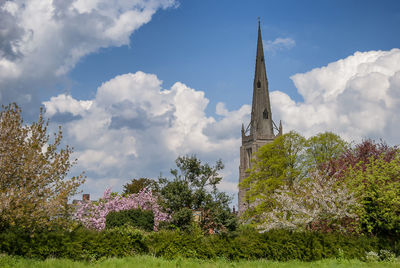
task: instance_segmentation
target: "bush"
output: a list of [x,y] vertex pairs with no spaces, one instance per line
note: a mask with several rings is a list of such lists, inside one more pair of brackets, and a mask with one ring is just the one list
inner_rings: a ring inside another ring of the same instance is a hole
[[15,227],[3,231],[0,235],[0,251],[13,255],[18,255],[26,257],[43,259],[51,257],[81,259],[78,256],[82,250],[83,241],[93,240],[96,239],[96,234],[88,230],[81,228],[79,228],[74,231],[70,232],[60,229],[51,231],[43,230],[38,230],[32,234],[30,230]]
[[147,246],[145,242],[145,237],[143,232],[127,225],[123,227],[109,229],[99,232],[81,227],[71,231],[61,229],[50,231],[38,231],[32,235],[29,230],[17,228],[9,229],[0,233],[0,251],[12,255],[17,255],[26,257],[39,259],[54,258],[66,258],[76,260],[96,260],[105,257],[124,257],[148,252]]
[[171,222],[171,227],[179,228],[182,230],[187,231],[185,230],[190,230],[191,225],[193,222],[193,212],[191,209],[187,208],[182,208],[176,212],[172,215]]
[[328,258],[342,257],[348,259],[364,259],[367,252],[385,250],[390,250],[398,255],[399,254],[398,243],[395,244],[387,239],[368,236],[353,236],[340,233],[297,232],[285,230],[273,230],[261,234],[249,227],[235,233],[208,236],[198,235],[176,231],[164,231],[150,234],[148,238],[148,242],[150,253],[158,257],[162,257],[170,259],[180,257],[208,258],[221,257],[231,260],[248,259],[265,259],[279,261],[297,260],[306,261],[313,261]]
[[147,246],[145,242],[145,236],[143,232],[134,228],[130,226],[124,226],[105,230],[99,233],[99,236],[94,245],[88,247],[89,251],[94,258],[97,259],[104,257],[122,257],[145,253],[148,252]]
[[361,230],[367,233],[371,233],[375,235],[380,235],[391,236],[400,233],[400,156],[399,156],[387,163],[383,156],[375,160],[371,158],[369,163],[362,168],[363,163],[358,164],[354,169],[350,169],[347,179],[349,184],[354,190],[356,198],[358,198],[360,205],[356,210],[360,220]]
[[106,217],[106,227],[107,229],[124,226],[124,225],[128,225],[142,229],[146,231],[152,231],[154,224],[154,213],[149,210],[133,209],[128,210],[124,210],[116,212],[110,212]]
[[215,253],[215,248],[209,243],[211,237],[203,235],[201,228],[196,223],[190,228],[192,232],[183,232],[176,230],[165,230],[155,233],[151,233],[148,237],[149,253],[155,256],[170,259],[181,257],[193,258],[208,259],[218,257]]
[[164,230],[157,232],[146,233],[131,226],[118,227],[101,231],[89,230],[81,226],[72,231],[60,229],[49,232],[47,231],[32,233],[26,230],[15,228],[5,230],[0,233],[0,252],[32,258],[40,259],[51,258],[66,258],[76,260],[97,260],[103,258],[132,256],[138,254],[148,254],[169,259],[184,257],[204,259],[223,258],[230,260],[249,259],[265,259],[279,261],[297,260],[304,261],[313,261],[328,258],[341,258],[366,260],[371,258],[367,252],[378,252],[380,259],[388,260],[400,255],[399,237],[383,238],[363,235],[359,236],[352,236],[343,234],[308,232],[296,232],[285,230],[275,230],[259,234],[256,230],[249,228],[243,228],[239,231],[214,235],[204,235],[199,225],[193,225],[190,232],[184,232],[177,230]]

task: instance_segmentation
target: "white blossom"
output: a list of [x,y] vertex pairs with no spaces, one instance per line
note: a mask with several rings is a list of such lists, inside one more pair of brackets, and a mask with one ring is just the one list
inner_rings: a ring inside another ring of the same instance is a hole
[[300,181],[295,181],[292,186],[286,185],[274,192],[272,199],[276,201],[277,205],[272,211],[264,212],[261,216],[262,223],[258,227],[261,233],[273,229],[285,228],[286,229],[310,229],[313,224],[321,222],[329,222],[335,228],[341,231],[347,231],[344,227],[334,223],[344,219],[356,219],[357,216],[353,212],[354,207],[358,205],[354,196],[344,183],[340,183],[333,175],[331,178],[315,172],[309,177]]

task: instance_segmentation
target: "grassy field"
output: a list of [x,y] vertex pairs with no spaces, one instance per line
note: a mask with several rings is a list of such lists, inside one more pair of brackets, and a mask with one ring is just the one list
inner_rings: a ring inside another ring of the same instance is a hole
[[70,260],[56,259],[50,259],[43,261],[41,261],[3,255],[0,258],[0,267],[10,267],[14,268],[23,267],[52,268],[72,268],[89,267],[108,268],[121,267],[125,268],[132,267],[172,267],[196,267],[200,268],[215,267],[244,267],[248,268],[275,267],[360,267],[400,267],[400,262],[386,262],[366,263],[356,260],[341,260],[331,259],[309,263],[296,261],[286,262],[275,262],[263,260],[251,261],[230,262],[222,259],[213,261],[208,260],[184,259],[168,260],[147,256],[140,256],[117,259],[108,259],[92,263],[80,262],[75,262]]

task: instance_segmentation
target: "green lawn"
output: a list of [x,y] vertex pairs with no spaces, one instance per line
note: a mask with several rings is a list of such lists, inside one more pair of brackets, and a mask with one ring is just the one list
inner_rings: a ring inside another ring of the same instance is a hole
[[331,259],[309,263],[296,261],[286,262],[277,262],[261,260],[253,261],[230,262],[222,259],[213,261],[207,260],[185,259],[166,260],[161,258],[157,258],[149,256],[140,256],[117,259],[112,258],[92,263],[78,262],[62,259],[50,259],[43,261],[41,261],[3,255],[0,258],[0,267],[17,267],[58,268],[64,268],[95,267],[103,268],[146,267],[192,267],[196,268],[219,267],[247,267],[251,268],[262,267],[343,267],[400,267],[400,261],[392,262],[366,263],[356,260],[346,260],[340,261],[335,259]]

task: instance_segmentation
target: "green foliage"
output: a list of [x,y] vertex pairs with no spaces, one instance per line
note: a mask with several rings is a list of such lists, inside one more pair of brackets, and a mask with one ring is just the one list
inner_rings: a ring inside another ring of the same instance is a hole
[[147,178],[142,178],[136,179],[134,178],[128,183],[122,186],[124,187],[123,194],[125,195],[136,194],[140,192],[141,190],[145,188],[149,188],[151,189],[153,193],[155,193],[159,191],[157,181]]
[[274,141],[263,146],[257,151],[255,160],[253,161],[249,176],[241,183],[240,187],[245,188],[250,188],[248,195],[251,202],[263,195],[270,193],[284,184],[291,184],[295,180],[300,180],[308,175],[308,172],[320,166],[327,161],[334,157],[341,155],[347,147],[349,145],[337,135],[330,132],[321,133],[308,139],[293,131],[278,137]]
[[180,258],[169,260],[146,255],[120,258],[112,258],[98,261],[94,264],[84,262],[80,262],[64,259],[49,259],[43,261],[4,255],[0,257],[0,267],[9,268],[16,268],[37,267],[35,268],[62,267],[87,268],[87,267],[106,268],[123,267],[127,268],[140,267],[156,267],[171,268],[182,267],[197,268],[212,267],[225,268],[238,267],[249,268],[272,267],[278,268],[283,267],[288,267],[305,268],[314,267],[323,268],[340,267],[344,268],[349,267],[387,267],[391,267],[395,268],[399,267],[400,261],[388,262],[365,263],[359,260],[342,260],[333,258],[312,262],[291,261],[287,262],[278,262],[264,259],[260,260],[244,260],[233,262],[225,259],[207,260],[188,258]]
[[180,230],[186,231],[190,229],[191,225],[193,222],[193,212],[191,209],[187,208],[181,208],[181,209],[175,212],[172,216],[171,223],[172,227],[176,227],[182,229]]
[[[249,201],[253,206],[244,213],[243,218],[250,221],[260,227],[270,227],[272,222],[276,222],[277,215],[285,220],[290,219],[289,225],[293,222],[301,223],[301,218],[295,216],[295,212],[300,211],[305,215],[311,229],[332,231],[329,219],[335,219],[333,230],[357,231],[380,236],[398,236],[400,232],[400,152],[396,146],[392,147],[383,142],[377,143],[371,140],[365,140],[351,147],[338,136],[329,132],[319,134],[306,140],[294,131],[277,138],[271,143],[260,148],[257,154],[248,178],[241,183],[240,187],[249,189],[246,194]],[[324,214],[329,215],[327,220],[318,216]]]
[[331,158],[341,155],[347,148],[348,144],[337,135],[330,132],[321,133],[308,139],[293,131],[278,137],[274,141],[263,146],[258,150],[252,163],[249,176],[239,185],[240,188],[247,189],[246,198],[253,205],[242,216],[243,220],[250,221],[257,225],[263,224],[271,220],[264,215],[284,205],[280,202],[294,199],[289,197],[281,200],[277,200],[277,192],[283,189],[292,189],[294,185],[312,179],[312,174],[323,166]]
[[308,166],[317,168],[321,168],[323,164],[334,158],[340,157],[343,153],[345,151],[349,148],[349,144],[346,142],[339,136],[331,132],[324,132],[311,137],[306,141],[306,162]]
[[251,186],[249,193],[250,201],[254,201],[261,193],[272,192],[284,183],[293,181],[296,177],[302,173],[302,165],[303,161],[302,152],[304,147],[305,139],[299,134],[293,131],[276,138],[274,142],[266,144],[259,149],[256,154],[256,160],[253,162],[249,177],[244,180],[240,186],[243,188],[249,188]]
[[202,235],[202,233],[196,232],[185,232],[166,230],[164,230],[159,232],[150,234],[148,238],[149,243],[150,253],[155,256],[162,257],[168,259],[172,259],[180,257],[199,258],[205,259],[217,257],[214,252],[214,248],[209,246],[207,242],[209,240],[208,237]]
[[293,232],[285,230],[275,230],[260,234],[256,231],[252,229],[246,229],[238,232],[234,235],[195,236],[189,233],[183,233],[175,231],[164,231],[150,234],[150,253],[156,256],[170,259],[180,257],[194,257],[199,258],[222,257],[229,260],[252,259],[265,259],[279,261],[298,260],[307,261],[311,261],[341,256],[346,259],[361,259],[365,258],[367,252],[384,248],[387,250],[391,249],[386,240],[382,241],[375,237],[359,236],[351,236],[333,233],[327,234],[312,232]]
[[130,226],[109,229],[99,232],[80,227],[72,231],[61,229],[50,231],[46,230],[38,231],[33,234],[29,230],[17,228],[8,229],[0,233],[0,252],[5,252],[8,254],[40,259],[53,258],[67,258],[77,260],[95,260],[106,257],[121,257],[144,253],[148,251],[144,233]]
[[133,255],[147,252],[147,245],[145,240],[145,236],[143,232],[134,228],[130,226],[125,226],[123,227],[119,227],[102,231],[94,247],[90,248],[91,252],[89,251],[91,256],[95,256],[96,259],[106,257],[118,257],[131,256]]
[[185,156],[176,158],[176,164],[179,169],[172,169],[171,173],[175,178],[171,181],[161,179],[161,183],[165,185],[160,192],[164,198],[164,202],[167,208],[173,211],[177,211],[182,207],[186,207],[194,209],[204,207],[212,198],[205,187],[210,187],[213,191],[217,191],[216,187],[223,178],[217,173],[224,168],[221,159],[217,161],[214,167],[213,167],[206,163],[204,164],[195,156]]
[[95,233],[78,228],[72,232],[65,231],[61,229],[51,231],[43,230],[37,230],[33,235],[30,230],[14,227],[0,233],[0,250],[9,254],[23,256],[31,258],[38,258],[42,259],[51,257],[64,258],[72,257],[73,258],[79,256],[82,249],[82,239],[84,236],[86,240],[96,239]]
[[128,210],[124,210],[116,212],[114,211],[108,213],[106,217],[106,228],[109,229],[122,226],[127,225],[148,231],[152,231],[154,226],[154,215],[153,211],[149,210],[133,209]]
[[[382,157],[375,159],[371,157],[366,165],[362,162],[350,169],[346,178],[347,182],[354,190],[361,206],[357,207],[357,214],[359,215],[362,231],[379,235],[400,235],[400,157],[398,154],[394,159],[388,162]],[[358,168],[361,164],[365,168]]]
[[40,259],[51,258],[66,258],[76,260],[96,260],[113,257],[122,257],[140,254],[148,254],[169,259],[187,257],[203,259],[222,258],[229,260],[252,259],[265,259],[279,261],[295,260],[308,261],[339,257],[347,259],[365,259],[368,252],[379,252],[381,259],[400,255],[400,243],[399,237],[381,238],[370,236],[353,236],[334,233],[329,234],[313,232],[294,232],[286,230],[275,230],[263,233],[259,233],[251,228],[242,228],[234,232],[215,235],[204,235],[202,230],[194,224],[189,233],[175,230],[164,230],[157,232],[146,233],[129,226],[107,229],[101,232],[93,231],[81,227],[71,231],[62,229],[32,233],[21,229],[9,229],[0,233],[0,252],[32,258]]
[[223,178],[219,175],[219,171],[223,169],[223,165],[220,160],[216,162],[215,166],[211,166],[207,163],[203,164],[196,156],[185,156],[177,158],[176,163],[178,169],[171,170],[171,174],[175,177],[171,180],[160,178],[160,201],[165,210],[172,215],[172,223],[174,226],[184,230],[190,229],[193,218],[190,214],[192,210],[202,211],[203,216],[200,225],[205,230],[212,228],[218,230],[233,230],[237,227],[236,216],[230,212],[229,204],[232,199],[224,193],[218,191],[217,186]]
[[250,176],[245,180],[243,182],[241,186],[245,188],[249,187],[253,182],[257,183],[263,181],[263,185],[256,185],[251,187],[251,191],[257,193],[267,191],[272,191],[281,185],[285,182],[289,182],[296,178],[301,172],[302,155],[301,154],[304,147],[305,139],[299,134],[293,131],[276,138],[274,142],[266,144],[259,149],[256,154],[256,160],[252,162],[252,167],[250,171]]
[[293,131],[276,138],[274,141],[263,146],[257,151],[256,158],[252,163],[252,168],[249,170],[250,174],[238,187],[248,189],[246,193],[246,197],[250,203],[254,203],[257,199],[257,206],[253,206],[253,209],[248,209],[244,215],[244,218],[249,218],[255,215],[260,215],[263,211],[267,211],[275,206],[275,202],[269,198],[272,193],[283,185],[292,183],[294,179],[304,176],[303,165],[304,160],[303,153],[306,139],[297,133]]
[[163,206],[167,211],[171,213],[175,213],[179,211],[179,210],[183,208],[187,208],[191,209],[194,208],[194,195],[193,191],[188,183],[184,181],[176,179],[172,181],[166,181],[168,180],[163,181],[165,185],[161,189],[161,201]]
[[214,201],[209,204],[203,212],[201,222],[203,229],[211,228],[215,229],[219,232],[231,232],[236,230],[239,225],[237,216],[231,212],[228,206],[230,200],[225,193],[218,193]]

